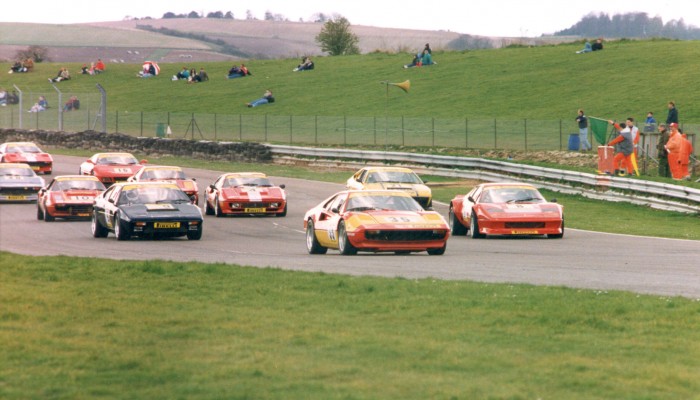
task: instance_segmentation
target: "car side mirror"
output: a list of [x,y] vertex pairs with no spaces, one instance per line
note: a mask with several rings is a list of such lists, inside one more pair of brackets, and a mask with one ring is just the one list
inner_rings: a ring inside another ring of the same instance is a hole
[[46,188],[41,188],[38,192],[39,195],[43,195],[47,190]]
[[335,207],[331,209],[331,212],[337,214],[339,213],[339,209],[336,207]]
[[193,182],[194,180],[196,183],[196,178],[191,178]]
[[285,189],[286,185],[285,184],[281,184],[278,186],[282,189]]
[[475,201],[473,197],[472,196],[468,196],[468,198],[467,198],[470,202],[475,203]]
[[114,200],[115,199],[109,198],[107,201],[113,204],[115,203]]
[[211,190],[215,190],[216,188],[214,184],[210,184],[212,185],[209,185],[209,187]]
[[140,160],[140,164],[146,164],[149,162],[145,159],[141,159],[143,160]]

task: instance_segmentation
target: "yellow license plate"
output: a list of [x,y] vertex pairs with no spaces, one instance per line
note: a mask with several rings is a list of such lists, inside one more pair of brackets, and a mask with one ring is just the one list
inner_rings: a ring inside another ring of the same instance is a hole
[[38,166],[31,166],[31,169],[35,171],[37,171],[41,168]]
[[16,200],[14,201],[22,200],[26,200],[26,196],[16,195],[15,196],[11,195],[9,197],[8,195],[8,200]]
[[266,208],[262,207],[264,208],[245,208],[244,211],[246,213],[264,213],[266,212]]
[[82,217],[87,217],[91,215],[88,213],[78,213],[77,216]]
[[530,235],[535,235],[540,233],[536,230],[514,230],[510,232],[513,234]]
[[180,222],[155,222],[154,224],[154,228],[157,229],[173,229],[180,228]]

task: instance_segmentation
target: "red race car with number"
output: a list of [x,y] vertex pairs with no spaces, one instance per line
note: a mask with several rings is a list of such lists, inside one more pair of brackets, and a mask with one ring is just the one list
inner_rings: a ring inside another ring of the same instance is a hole
[[427,251],[429,255],[444,255],[450,231],[445,219],[437,212],[424,210],[408,192],[392,190],[352,190],[340,192],[328,198],[305,214],[304,221],[307,249],[310,254],[325,254],[329,248],[338,249],[342,255],[352,255],[359,251],[380,252],[394,252],[398,254]]
[[265,174],[256,172],[242,172],[240,173],[227,173],[219,176],[216,181],[205,189],[205,214],[220,217],[227,215],[271,215],[282,217],[287,215],[287,205],[285,185],[276,186],[269,180]]
[[466,195],[458,195],[450,202],[449,215],[449,224],[453,235],[465,235],[469,233],[472,238],[482,238],[488,235],[545,235],[549,238],[562,238],[564,234],[564,223],[563,206],[557,204],[555,200],[548,202],[533,185],[521,183],[485,183],[476,186]]
[[95,175],[105,186],[109,186],[116,182],[121,182],[125,181],[136,173],[146,162],[145,160],[138,161],[131,153],[112,152],[108,153],[96,153],[80,165],[79,172],[80,175]]
[[139,182],[156,181],[173,183],[177,184],[179,188],[185,192],[191,200],[193,204],[198,205],[199,195],[199,190],[195,179],[188,179],[181,167],[175,166],[150,166],[144,166],[133,176],[128,179],[129,182]]
[[53,221],[57,218],[90,218],[93,208],[93,203],[96,196],[106,190],[105,186],[94,176],[69,175],[55,177],[47,187],[42,189],[38,192],[37,211],[37,219],[49,222]]
[[37,173],[52,174],[53,159],[51,155],[43,151],[33,142],[7,142],[0,145],[0,162],[11,163],[24,163],[29,165]]

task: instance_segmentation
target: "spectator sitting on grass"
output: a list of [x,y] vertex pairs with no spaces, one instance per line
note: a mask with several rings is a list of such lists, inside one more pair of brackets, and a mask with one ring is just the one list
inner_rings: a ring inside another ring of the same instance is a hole
[[247,104],[248,107],[254,107],[265,104],[269,103],[273,103],[275,100],[272,93],[270,89],[267,89],[262,97]]

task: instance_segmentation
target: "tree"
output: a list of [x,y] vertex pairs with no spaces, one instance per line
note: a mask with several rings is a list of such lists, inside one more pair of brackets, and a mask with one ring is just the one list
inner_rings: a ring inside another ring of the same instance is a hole
[[232,11],[228,11],[224,16],[224,19],[234,19],[234,13],[233,15]]
[[30,59],[34,60],[34,62],[39,63],[43,61],[49,61],[48,56],[48,49],[44,47],[38,46],[31,46],[26,49],[18,51],[15,56],[17,60],[21,60]]
[[162,18],[164,19],[168,19],[177,18],[177,15],[172,12],[167,12],[163,14]]
[[212,12],[208,13],[206,17],[209,18],[216,18],[220,19],[224,17],[224,15],[222,11],[215,11],[217,12]]
[[195,11],[191,11],[187,16],[187,18],[200,18],[200,15]]
[[333,19],[329,19],[324,25],[320,33],[315,37],[316,42],[320,44],[322,51],[327,52],[332,56],[341,55],[351,55],[360,53],[358,45],[359,41],[358,37],[350,30],[350,22],[344,17],[338,16]]

